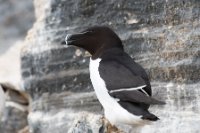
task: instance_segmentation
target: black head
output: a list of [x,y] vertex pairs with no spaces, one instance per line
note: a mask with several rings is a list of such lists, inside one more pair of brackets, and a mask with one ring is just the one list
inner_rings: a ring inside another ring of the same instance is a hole
[[96,26],[87,29],[79,33],[75,34],[71,34],[67,35],[65,39],[66,45],[73,45],[79,47],[80,47],[86,50],[93,56],[101,54],[101,52],[105,50],[110,48],[114,48],[116,47],[122,49],[123,49],[122,43],[120,39],[110,28],[102,26]]

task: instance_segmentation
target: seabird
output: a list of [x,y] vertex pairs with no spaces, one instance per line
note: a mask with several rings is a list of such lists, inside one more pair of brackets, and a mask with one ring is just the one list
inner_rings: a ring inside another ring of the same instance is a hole
[[147,74],[143,68],[137,63],[125,52],[123,47],[122,42],[115,32],[109,28],[104,26],[94,26],[76,34],[68,34],[65,39],[65,45],[71,45],[76,46],[84,49],[88,51],[91,55],[89,68],[91,81],[98,99],[104,109],[105,118],[113,125],[120,123],[124,124],[137,125],[143,123],[146,121],[156,121],[160,118],[153,114],[148,111],[150,105],[155,104],[164,104],[166,103],[155,99],[151,97],[152,94],[150,82]]

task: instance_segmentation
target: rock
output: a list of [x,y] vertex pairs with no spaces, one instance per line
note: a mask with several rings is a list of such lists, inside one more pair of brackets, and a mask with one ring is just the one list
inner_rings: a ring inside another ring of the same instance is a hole
[[[23,40],[26,34],[28,29],[32,26],[35,19],[34,14],[33,4],[31,0],[11,1],[13,0],[0,0],[0,39],[0,87],[2,86],[5,91],[6,91],[6,95],[5,108],[2,114],[0,121],[0,133],[16,133],[27,125],[27,121],[28,107],[29,103],[28,96],[23,90],[23,84],[21,79],[20,60],[20,51],[23,44]],[[0,96],[0,103],[3,101],[2,96]],[[0,111],[1,113],[1,106]]]
[[[43,132],[54,133],[61,133],[65,132],[74,133],[80,133],[84,132],[91,133],[96,133],[98,132],[101,125],[100,119],[100,115],[95,114],[86,112],[81,112],[75,113],[68,111],[63,111],[60,111],[56,114],[52,112],[48,112],[48,114],[44,112],[35,112],[30,114],[29,116],[31,127],[30,132],[38,133],[40,132],[45,133]],[[54,124],[52,127],[52,122],[57,124]]]
[[25,127],[18,132],[19,133],[29,133],[29,127],[27,126]]
[[2,87],[0,85],[0,98],[1,96],[0,105],[0,118],[1,118],[3,111],[4,113],[5,103],[5,94]]
[[[54,132],[62,133],[67,131],[70,132],[76,132],[80,131],[79,127],[84,129],[85,130],[90,130],[94,132],[98,131],[101,125],[100,120],[100,116],[102,108],[100,106],[94,93],[94,92],[77,94],[66,92],[61,93],[48,94],[50,93],[44,93],[43,96],[31,103],[32,110],[31,111],[28,118],[30,127],[30,132],[37,133],[42,133],[46,132],[51,133],[56,133]],[[53,126],[52,123],[57,123]]]
[[29,101],[23,92],[17,91],[18,90],[13,90],[9,88],[5,88],[5,86],[3,86],[6,91],[6,99],[4,113],[3,111],[2,117],[0,123],[0,132],[3,133],[17,133],[21,130],[28,125],[27,118],[28,113],[29,109]]
[[[0,84],[3,84],[5,86],[9,86],[9,88],[11,88],[19,90],[23,90],[21,77],[20,70],[20,50],[22,46],[22,41],[18,41],[15,45],[14,43],[13,46],[8,50],[0,55],[0,68],[4,71],[0,71]],[[4,50],[4,47],[3,48]]]
[[24,112],[17,109],[13,107],[7,107],[6,109],[6,113],[4,113],[4,115],[1,121],[0,129],[1,133],[14,133],[20,130],[26,126],[27,126],[27,112]]
[[0,129],[1,133],[15,133],[17,132],[26,126],[27,126],[27,114],[29,113],[25,112],[24,112],[14,107],[8,106],[10,107],[6,107],[6,112],[5,112],[3,117],[1,121]]
[[[33,4],[31,0],[25,0],[17,1],[7,0],[9,1],[4,0],[0,0],[0,17],[1,15],[0,22],[0,30],[4,32],[1,32],[0,34],[0,38],[1,48],[2,46],[6,47],[6,49],[6,50],[9,49],[13,44],[15,42],[20,39],[23,39],[25,36],[27,32],[32,26],[32,25],[35,20],[34,13],[34,9]],[[0,53],[2,53],[5,49],[0,49]]]
[[35,19],[34,14],[33,4],[31,0],[23,0],[19,2],[15,1],[10,1],[0,0],[0,17],[1,15],[0,22],[0,31],[1,29],[0,36],[0,69],[1,67],[0,76],[0,84],[6,84],[6,85],[19,90],[19,89],[23,89],[20,82],[21,82],[20,63],[20,50],[23,44],[23,41],[22,41],[26,34],[28,29],[31,28]]
[[[29,123],[30,131],[34,133],[55,132],[91,132],[96,133],[102,123],[96,125],[99,114],[102,114],[101,107],[94,95],[92,87],[89,78],[88,64],[89,58],[83,50],[76,50],[79,48],[63,48],[60,44],[65,37],[66,33],[81,31],[81,30],[93,25],[108,25],[116,31],[124,43],[126,51],[139,63],[146,69],[152,82],[153,93],[154,97],[167,102],[167,106],[151,106],[151,111],[158,115],[161,120],[150,125],[137,129],[138,132],[147,132],[151,133],[170,132],[174,133],[179,132],[183,133],[192,132],[198,132],[198,128],[200,108],[199,93],[200,71],[200,33],[199,16],[200,10],[199,6],[200,2],[195,0],[191,1],[153,0],[146,0],[142,1],[138,0],[117,1],[93,0],[95,1],[83,0],[64,0],[60,1],[52,0],[34,0],[36,17],[36,21],[32,29],[29,31],[25,41],[25,45],[21,54],[21,71],[25,90],[32,97],[31,108],[31,112],[28,119]],[[120,129],[127,133],[136,132],[136,127],[117,125]],[[94,118],[95,122],[91,124],[87,118]]]

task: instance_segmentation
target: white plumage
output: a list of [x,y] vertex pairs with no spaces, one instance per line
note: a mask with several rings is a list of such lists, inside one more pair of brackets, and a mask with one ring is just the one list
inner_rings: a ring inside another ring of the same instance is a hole
[[90,59],[90,67],[89,65],[90,73],[90,78],[92,82],[95,92],[99,101],[102,105],[104,109],[105,113],[105,117],[109,120],[109,122],[113,125],[121,123],[132,124],[130,125],[136,124],[136,125],[144,123],[144,122],[140,117],[142,116],[136,116],[128,112],[128,111],[121,107],[117,101],[120,99],[115,99],[108,94],[108,89],[107,91],[105,83],[104,81],[100,76],[98,68],[99,68],[99,62],[102,60],[98,58],[99,59],[94,60]]

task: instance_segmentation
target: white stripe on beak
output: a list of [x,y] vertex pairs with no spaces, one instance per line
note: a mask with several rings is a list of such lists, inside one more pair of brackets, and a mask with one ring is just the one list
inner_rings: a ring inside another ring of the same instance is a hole
[[70,38],[71,34],[67,34],[65,38],[66,45],[68,48],[68,39]]

